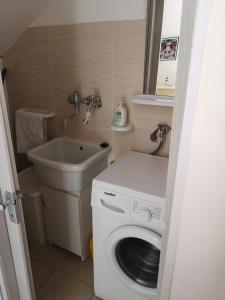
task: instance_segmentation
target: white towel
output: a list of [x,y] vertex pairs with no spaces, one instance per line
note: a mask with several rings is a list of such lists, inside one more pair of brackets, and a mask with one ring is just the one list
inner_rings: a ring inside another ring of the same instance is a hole
[[23,108],[16,111],[16,130],[17,148],[17,152],[20,153],[27,153],[27,151],[39,145],[44,143],[47,139],[46,121],[45,116],[46,113],[44,113],[40,110],[27,109]]

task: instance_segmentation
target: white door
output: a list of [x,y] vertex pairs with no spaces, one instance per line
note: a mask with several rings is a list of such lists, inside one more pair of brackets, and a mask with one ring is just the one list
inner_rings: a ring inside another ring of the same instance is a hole
[[[16,205],[18,212],[17,216],[19,221],[17,222],[11,218],[10,220],[9,211],[6,207],[5,211],[1,204],[0,217],[0,281],[1,287],[0,298],[18,300],[16,299],[26,300],[35,299],[31,268],[28,249],[21,203],[20,199]],[[2,82],[0,77],[0,183],[1,197],[0,202],[6,201],[6,195],[7,191],[11,195],[15,193],[15,191],[19,189],[14,157],[10,132],[7,112]]]
[[9,240],[7,227],[4,214],[0,212],[0,265],[0,299],[19,299],[19,293],[15,272],[12,255],[11,253],[11,249]]

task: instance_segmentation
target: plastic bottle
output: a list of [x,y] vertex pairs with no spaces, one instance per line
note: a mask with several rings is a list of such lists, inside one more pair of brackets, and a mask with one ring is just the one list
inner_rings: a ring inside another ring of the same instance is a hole
[[167,87],[169,86],[169,78],[167,77],[165,77],[164,86]]
[[113,121],[113,125],[117,127],[124,127],[126,125],[127,121],[127,115],[128,115],[126,106],[125,105],[124,101],[121,101],[117,108],[116,109],[114,113]]

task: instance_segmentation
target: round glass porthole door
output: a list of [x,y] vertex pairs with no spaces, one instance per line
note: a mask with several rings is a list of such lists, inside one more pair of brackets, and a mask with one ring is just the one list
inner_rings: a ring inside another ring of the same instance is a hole
[[158,274],[159,270],[160,254],[160,250],[156,247],[150,243],[144,240],[137,238],[131,237],[120,240],[115,248],[115,253],[117,261],[120,267],[125,274],[131,279],[142,286],[153,289],[157,287]]

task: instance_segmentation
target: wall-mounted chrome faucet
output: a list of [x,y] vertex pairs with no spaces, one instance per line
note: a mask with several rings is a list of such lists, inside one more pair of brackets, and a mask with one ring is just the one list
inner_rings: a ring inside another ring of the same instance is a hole
[[80,90],[75,89],[72,93],[72,94],[67,97],[67,99],[70,104],[74,104],[75,106],[75,115],[79,115],[80,104],[81,102],[81,95],[79,91]]
[[63,129],[64,129],[68,128],[70,119],[75,116],[78,116],[80,111],[80,104],[85,104],[87,107],[86,113],[82,123],[85,124],[86,124],[90,121],[92,112],[92,110],[102,107],[102,101],[100,96],[92,95],[90,95],[83,99],[82,98],[80,93],[79,90],[75,89],[72,93],[72,94],[68,96],[67,100],[69,103],[74,105],[75,109],[74,113],[72,114],[64,120]]
[[171,127],[165,123],[161,122],[163,123],[158,124],[158,128],[152,132],[150,136],[150,140],[154,142],[158,142],[159,143],[157,147],[151,154],[152,155],[157,155],[158,151],[160,150],[164,143],[167,135],[171,129]]

